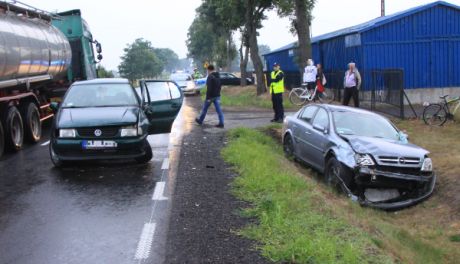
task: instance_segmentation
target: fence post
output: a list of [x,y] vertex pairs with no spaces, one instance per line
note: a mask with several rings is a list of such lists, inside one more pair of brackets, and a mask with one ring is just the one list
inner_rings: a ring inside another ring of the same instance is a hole
[[398,70],[399,75],[400,95],[400,111],[401,119],[405,119],[405,115],[404,98],[404,75],[402,70],[400,70],[399,72]]

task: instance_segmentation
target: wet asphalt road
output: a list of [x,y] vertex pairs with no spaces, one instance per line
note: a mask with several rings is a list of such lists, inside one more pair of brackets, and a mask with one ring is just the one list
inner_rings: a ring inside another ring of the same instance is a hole
[[[96,163],[87,164],[81,163],[62,169],[55,169],[50,160],[47,146],[49,127],[45,127],[44,136],[40,143],[26,146],[21,152],[5,155],[0,160],[0,264],[21,263],[164,263],[166,253],[170,257],[176,254],[166,247],[181,237],[179,236],[167,239],[172,203],[174,196],[176,175],[187,175],[190,166],[182,166],[178,172],[182,138],[197,128],[193,121],[200,105],[199,96],[187,99],[175,124],[172,133],[148,137],[155,156],[150,163],[141,165],[131,161]],[[252,127],[265,125],[271,117],[272,113],[261,113],[251,114],[241,113],[226,113],[226,129],[239,126],[248,126]],[[205,133],[222,135],[223,130],[211,127],[217,120],[216,114],[211,110],[202,128]],[[177,190],[183,192],[180,197],[193,197],[198,190],[187,188]],[[169,235],[183,227],[175,224]],[[200,159],[186,161],[188,163],[203,163]],[[175,207],[175,213],[182,209]],[[224,210],[223,214],[233,214]],[[202,240],[205,244],[211,241]]]
[[180,148],[181,133],[187,129],[181,123],[182,118],[177,119],[171,134],[149,136],[149,141],[153,149],[154,157],[149,163],[140,165],[133,161],[117,162],[100,162],[88,164],[77,163],[63,169],[55,169],[50,160],[48,152],[49,125],[45,127],[44,136],[40,143],[27,146],[19,152],[5,155],[0,161],[0,263],[32,263],[36,264],[47,263],[162,263],[168,217],[168,197],[174,181],[174,163]]

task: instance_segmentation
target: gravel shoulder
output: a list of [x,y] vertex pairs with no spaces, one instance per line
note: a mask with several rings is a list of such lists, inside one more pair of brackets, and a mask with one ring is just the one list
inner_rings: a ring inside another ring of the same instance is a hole
[[[239,236],[236,232],[252,221],[238,215],[238,209],[249,206],[244,202],[237,200],[230,192],[230,186],[232,179],[236,176],[221,158],[220,152],[225,143],[225,130],[213,128],[215,115],[211,112],[203,127],[194,125],[190,133],[183,139],[172,205],[171,217],[168,232],[167,249],[165,263],[268,263],[257,250],[254,242]],[[187,103],[193,106],[198,111],[201,103],[199,98],[188,98]],[[228,126],[231,126],[232,115],[227,113]],[[254,119],[247,119],[250,123],[255,124]],[[193,119],[185,121],[193,124]]]

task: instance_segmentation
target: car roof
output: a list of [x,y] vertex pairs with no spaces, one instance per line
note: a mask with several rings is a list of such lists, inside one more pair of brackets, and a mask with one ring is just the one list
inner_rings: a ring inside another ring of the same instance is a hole
[[365,114],[372,115],[382,117],[382,116],[376,113],[366,110],[352,107],[339,105],[323,104],[318,104],[318,106],[321,106],[332,112],[347,112]]
[[89,80],[83,81],[78,81],[73,83],[73,85],[98,84],[129,84],[129,80],[128,79],[120,78],[98,78],[96,79]]

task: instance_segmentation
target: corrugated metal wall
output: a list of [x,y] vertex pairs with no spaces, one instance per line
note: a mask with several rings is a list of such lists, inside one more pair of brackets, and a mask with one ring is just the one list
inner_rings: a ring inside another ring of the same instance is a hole
[[[344,71],[350,61],[356,62],[358,69],[362,72],[364,80],[364,89],[369,89],[372,70],[395,69],[402,69],[404,73],[404,85],[406,89],[419,88],[460,87],[460,11],[456,8],[440,4],[382,25],[368,30],[364,29],[362,33],[341,36],[323,40],[312,45],[314,63],[321,63],[327,72]],[[266,56],[268,69],[272,70],[272,65],[275,61],[280,63],[284,71],[298,71],[298,67],[294,61],[294,56],[290,56],[289,49]]]
[[281,51],[267,55],[265,56],[265,60],[268,72],[273,70],[273,64],[276,62],[280,64],[282,70],[285,71],[289,72],[291,71],[296,72],[298,71],[298,67],[296,63],[294,61],[294,55],[292,50],[291,52],[288,50],[283,50],[285,51]]
[[456,9],[444,6],[437,6],[373,29],[362,34],[364,63],[364,70],[376,69],[395,68],[404,69],[405,89],[418,88],[460,87],[460,79],[457,75],[460,71],[460,12]]

